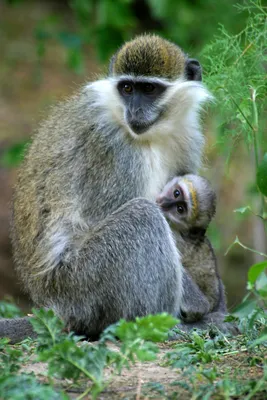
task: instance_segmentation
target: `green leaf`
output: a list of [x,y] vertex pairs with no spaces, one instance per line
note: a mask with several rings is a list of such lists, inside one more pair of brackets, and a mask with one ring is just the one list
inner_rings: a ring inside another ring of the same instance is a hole
[[258,290],[258,293],[262,298],[266,299],[267,297],[267,285],[263,288]]
[[[119,47],[123,41],[123,37],[122,32],[114,27],[109,26],[108,30],[106,27],[98,26],[96,30],[95,31],[95,41],[97,53],[98,59],[99,57],[100,62],[105,62]],[[109,45],[107,48],[107,43],[109,43]]]
[[37,400],[65,400],[70,398],[65,394],[56,392],[53,388],[45,384],[40,384],[34,376],[35,375],[30,375],[22,374],[16,376],[12,375],[0,377],[0,398],[7,400]]
[[22,316],[22,314],[20,310],[16,305],[5,301],[1,301],[0,304],[0,317],[3,318],[13,318]]
[[116,335],[123,341],[133,340],[137,338],[154,342],[158,342],[166,340],[169,330],[175,326],[179,322],[174,317],[166,313],[161,313],[163,314],[150,315],[140,318],[137,317],[135,321],[127,322],[122,319],[116,329]]
[[151,361],[156,359],[156,355],[158,352],[159,351],[157,346],[153,343],[149,342],[146,342],[135,351],[136,355],[139,361],[143,362],[147,361]]
[[243,214],[247,211],[251,211],[251,207],[249,206],[244,206],[246,207],[242,207],[234,210],[235,213],[239,213]]
[[257,339],[249,346],[252,347],[256,347],[254,346],[264,343],[265,341],[267,345],[267,328],[265,328],[261,333],[261,334],[258,339]]
[[256,309],[257,305],[257,304],[256,300],[250,300],[248,299],[243,302],[233,310],[232,314],[237,317],[241,319],[248,316],[249,315]]
[[267,284],[267,277],[265,273],[266,272],[262,272],[259,276],[256,282],[256,290],[260,291],[261,290],[266,290]]
[[0,164],[1,164],[6,167],[11,167],[16,166],[22,162],[26,148],[29,143],[29,141],[23,141],[21,142],[16,144],[8,148],[3,154],[0,159]]
[[83,55],[80,49],[78,48],[69,48],[67,52],[67,64],[70,69],[74,70],[77,74],[81,74],[83,71],[84,64],[83,63]]
[[260,275],[267,267],[267,261],[263,261],[263,262],[258,263],[251,266],[248,272],[248,279],[251,284],[254,284]]
[[58,34],[58,38],[59,40],[65,47],[73,49],[80,49],[82,44],[81,38],[78,35],[70,33],[71,32],[61,32]]
[[257,184],[260,191],[264,196],[267,196],[267,153],[265,153],[265,154],[262,161],[258,167],[257,172]]
[[31,318],[30,321],[33,326],[34,330],[38,335],[39,347],[43,349],[49,348],[55,344],[60,341],[62,335],[62,331],[64,324],[54,313],[52,310],[38,309],[40,310],[33,309],[34,318]]
[[126,27],[130,27],[134,25],[135,21],[130,5],[126,2],[122,2],[118,0],[116,2],[112,0],[102,0],[96,3],[96,17],[97,25],[101,27],[111,27],[116,29],[121,30],[125,29]]

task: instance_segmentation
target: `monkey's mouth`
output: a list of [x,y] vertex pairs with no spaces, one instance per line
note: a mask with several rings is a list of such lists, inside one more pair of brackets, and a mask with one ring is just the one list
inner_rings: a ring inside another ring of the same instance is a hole
[[126,117],[126,121],[130,128],[136,135],[140,135],[143,134],[151,128],[154,124],[160,120],[162,116],[162,112],[157,113],[156,115],[154,114],[153,116],[147,117],[145,115],[141,115],[140,117],[140,113],[136,113],[136,114],[133,113],[127,112]]
[[153,123],[154,122],[149,123],[147,122],[141,123],[138,121],[131,120],[133,121],[128,121],[128,123],[131,129],[135,134],[139,135],[145,133],[150,127]]

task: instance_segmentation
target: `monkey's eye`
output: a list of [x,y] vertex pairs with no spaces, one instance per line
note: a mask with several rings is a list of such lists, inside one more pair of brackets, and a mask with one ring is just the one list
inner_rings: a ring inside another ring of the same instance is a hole
[[155,86],[154,85],[150,83],[146,83],[144,86],[144,92],[148,94],[153,93],[155,89]]
[[127,94],[131,94],[133,91],[133,86],[129,83],[125,83],[123,86],[123,91]]
[[179,197],[181,193],[180,190],[176,189],[173,193],[174,197],[177,198]]
[[179,214],[183,214],[185,210],[185,207],[181,205],[178,205],[177,207],[177,211]]

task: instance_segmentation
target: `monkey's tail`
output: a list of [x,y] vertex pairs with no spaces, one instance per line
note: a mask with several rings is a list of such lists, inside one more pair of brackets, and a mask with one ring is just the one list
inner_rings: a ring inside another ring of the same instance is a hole
[[9,343],[14,344],[19,342],[29,337],[32,338],[36,338],[37,334],[34,331],[31,323],[30,322],[30,318],[32,317],[21,317],[23,318],[8,319],[2,318],[4,319],[0,319],[0,338],[6,337],[10,339]]

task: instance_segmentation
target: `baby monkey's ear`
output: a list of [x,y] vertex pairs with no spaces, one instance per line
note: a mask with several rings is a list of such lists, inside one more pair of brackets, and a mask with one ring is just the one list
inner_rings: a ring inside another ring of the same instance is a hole
[[204,228],[198,227],[194,227],[189,230],[189,235],[190,237],[195,239],[199,238],[203,238],[204,237],[206,233],[206,229]]

